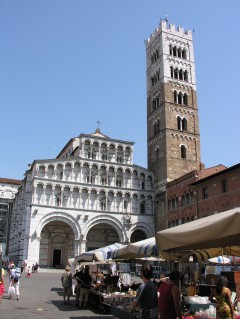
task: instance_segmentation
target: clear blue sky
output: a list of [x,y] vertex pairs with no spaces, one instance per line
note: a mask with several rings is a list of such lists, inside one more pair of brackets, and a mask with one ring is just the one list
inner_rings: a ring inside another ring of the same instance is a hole
[[101,131],[110,137],[135,142],[134,164],[147,167],[146,105],[145,48],[144,41],[158,26],[160,20],[167,14],[169,23],[189,29],[194,29],[194,41],[200,125],[202,160],[208,168],[221,163],[229,167],[240,162],[240,134],[238,130],[240,115],[240,92],[239,87],[240,65],[239,59],[240,49],[240,0],[184,0],[180,1],[152,0],[1,0],[0,5],[0,135],[0,177],[22,179],[28,165],[36,159],[54,159],[66,143],[81,133],[91,133],[95,131],[99,119]]

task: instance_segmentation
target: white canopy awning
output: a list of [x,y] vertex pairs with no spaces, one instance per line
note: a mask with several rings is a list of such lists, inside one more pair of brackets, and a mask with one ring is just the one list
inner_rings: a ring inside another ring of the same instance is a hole
[[145,257],[158,256],[155,237],[152,237],[147,239],[140,241],[128,244],[126,246],[114,251],[111,255],[111,258],[116,259],[123,259],[138,258]]
[[121,248],[125,246],[125,245],[118,243],[117,243],[103,247],[101,247],[97,249],[83,253],[80,255],[75,257],[75,261],[78,262],[84,261],[88,262],[97,261],[105,261],[109,259],[111,254],[112,253],[116,250]]

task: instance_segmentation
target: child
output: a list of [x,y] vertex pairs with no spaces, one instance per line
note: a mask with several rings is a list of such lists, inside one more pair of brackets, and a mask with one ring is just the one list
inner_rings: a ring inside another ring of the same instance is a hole
[[2,296],[4,293],[4,286],[3,277],[0,277],[0,305],[2,300]]
[[27,275],[27,277],[29,277],[30,279],[31,275],[31,269],[29,265]]

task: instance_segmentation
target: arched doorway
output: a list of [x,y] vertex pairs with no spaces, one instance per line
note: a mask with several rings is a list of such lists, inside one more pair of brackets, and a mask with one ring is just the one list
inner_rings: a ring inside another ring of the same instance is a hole
[[52,221],[46,224],[43,228],[41,232],[41,236],[39,256],[39,262],[40,266],[45,267],[49,267],[64,268],[67,263],[69,259],[74,257],[74,234],[72,228],[66,223],[62,221],[56,220],[57,221]]
[[132,243],[143,240],[147,238],[146,233],[145,235],[144,231],[140,230],[135,230],[131,235],[131,240],[130,238],[131,243]]
[[87,251],[88,251],[109,245],[113,244],[114,243],[119,242],[119,237],[117,232],[111,225],[103,223],[99,223],[91,228],[88,233],[86,239],[87,239],[86,250]]

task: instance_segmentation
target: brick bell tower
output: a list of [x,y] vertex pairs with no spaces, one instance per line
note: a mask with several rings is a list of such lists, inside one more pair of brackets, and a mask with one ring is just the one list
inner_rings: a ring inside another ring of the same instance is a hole
[[193,48],[192,34],[191,30],[184,31],[182,27],[176,28],[175,25],[169,25],[167,21],[163,19],[158,27],[145,42],[146,44],[146,69],[147,91],[147,132],[148,154],[148,169],[154,172],[155,182],[155,201],[156,231],[166,228],[166,184],[171,181],[193,170],[198,170],[200,165],[200,138],[198,112],[196,88],[195,67]]

